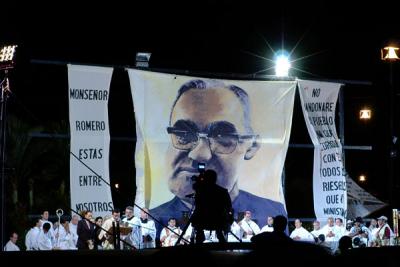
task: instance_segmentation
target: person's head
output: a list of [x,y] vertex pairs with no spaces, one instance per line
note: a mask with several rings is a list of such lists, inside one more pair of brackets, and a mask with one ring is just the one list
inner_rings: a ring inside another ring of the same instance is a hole
[[267,220],[267,224],[270,226],[272,226],[274,222],[273,219],[273,218],[274,217],[268,216]]
[[120,210],[118,209],[113,209],[112,212],[112,217],[113,217],[115,221],[119,221],[120,219]]
[[181,198],[192,192],[191,177],[198,174],[197,166],[200,162],[205,163],[207,168],[215,170],[218,174],[218,184],[226,188],[232,194],[233,190],[237,188],[238,172],[242,161],[251,159],[257,152],[259,144],[251,126],[249,97],[244,90],[234,85],[227,86],[221,82],[212,80],[193,80],[186,83],[179,89],[177,97],[172,107],[170,117],[170,126],[167,130],[171,137],[171,144],[168,150],[167,160],[171,169],[168,182],[170,191]]
[[48,211],[44,211],[42,214],[42,219],[46,221],[48,221],[49,216],[49,212]]
[[357,217],[355,220],[354,225],[356,227],[360,227],[363,222],[362,218],[361,217]]
[[245,211],[244,215],[244,219],[247,220],[251,220],[252,215],[251,212],[252,211]]
[[140,218],[143,219],[148,219],[148,215],[149,211],[147,208],[143,208],[145,209],[141,210],[140,214]]
[[343,253],[350,249],[352,249],[352,238],[348,236],[344,235],[346,236],[342,236],[339,241],[338,247],[341,253]]
[[60,224],[64,226],[64,227],[69,224],[69,216],[63,215],[60,217]]
[[50,230],[51,226],[50,223],[47,222],[43,224],[43,229],[44,233],[46,233]]
[[95,223],[97,226],[101,226],[103,222],[103,218],[100,216],[99,216],[95,218]]
[[377,221],[375,219],[371,219],[370,223],[370,227],[376,227],[377,225]]
[[302,227],[302,221],[301,223],[300,219],[296,219],[295,222],[295,226],[297,230],[299,228]]
[[335,225],[339,227],[342,227],[343,225],[343,220],[340,218],[336,218],[335,221]]
[[381,226],[385,225],[387,220],[387,217],[385,216],[380,216],[378,219],[378,225]]
[[78,224],[79,220],[79,216],[75,214],[76,215],[72,215],[71,224],[76,225]]
[[16,243],[18,239],[18,234],[16,232],[12,232],[10,236],[10,241],[15,244],[16,244]]
[[287,218],[285,216],[279,215],[274,218],[274,232],[284,232],[287,226]]
[[126,206],[125,213],[126,218],[130,219],[131,218],[134,216],[134,208],[132,206],[128,206],[127,208]]
[[313,229],[315,230],[319,230],[320,228],[320,222],[317,220],[316,219],[313,223]]
[[328,220],[328,225],[332,227],[333,225],[334,227],[334,221],[333,217],[329,217]]
[[92,212],[87,210],[86,209],[83,213],[84,218],[87,220],[91,221],[92,219]]
[[175,227],[176,225],[176,219],[174,218],[170,218],[168,221],[168,226],[171,227]]

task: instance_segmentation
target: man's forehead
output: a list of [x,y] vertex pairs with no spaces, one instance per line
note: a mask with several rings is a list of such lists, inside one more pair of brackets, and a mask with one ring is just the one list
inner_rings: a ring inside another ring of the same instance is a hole
[[227,121],[232,123],[238,128],[244,127],[244,116],[243,107],[237,96],[231,91],[225,88],[217,88],[215,89],[193,89],[186,92],[179,98],[172,112],[171,121],[172,125],[177,120],[188,120],[195,122],[200,127],[205,127],[209,124],[216,121]]

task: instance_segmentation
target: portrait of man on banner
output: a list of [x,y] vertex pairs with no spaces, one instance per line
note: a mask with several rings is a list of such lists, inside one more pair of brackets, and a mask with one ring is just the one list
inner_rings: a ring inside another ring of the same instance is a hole
[[[164,181],[160,180],[154,185],[155,178],[151,182],[152,187],[160,186],[160,183],[165,183],[173,198],[150,207],[150,213],[165,224],[171,217],[180,218],[189,212],[193,203],[193,177],[199,174],[198,167],[199,163],[204,163],[207,169],[211,169],[217,172],[218,176],[217,184],[227,189],[231,198],[235,217],[240,213],[247,210],[251,211],[258,223],[263,224],[268,216],[286,215],[283,196],[280,195],[282,167],[287,148],[276,148],[286,144],[275,144],[287,138],[290,131],[290,123],[285,119],[276,119],[282,123],[275,126],[280,129],[285,123],[289,128],[279,133],[280,138],[266,138],[260,125],[256,130],[253,126],[252,114],[256,114],[257,109],[263,109],[259,99],[256,107],[251,107],[249,94],[241,87],[220,80],[200,79],[186,79],[180,86],[171,103],[167,121],[163,130],[168,137],[165,152]],[[270,197],[266,196],[265,191],[253,192],[245,188],[269,187],[273,187],[274,195]],[[291,83],[279,86],[287,93],[290,87],[294,94],[294,87]],[[269,174],[268,166],[277,165],[279,166]],[[152,190],[151,198],[157,198],[156,191]],[[271,150],[266,149],[264,142],[270,143]],[[287,102],[293,105],[290,93]],[[262,123],[262,117],[257,117],[257,123]],[[265,121],[272,126],[274,119]],[[274,181],[265,178],[274,177]],[[152,150],[147,146],[147,152]],[[289,107],[290,119],[292,114]],[[246,164],[254,160],[253,164]],[[270,159],[269,163],[263,161]]]

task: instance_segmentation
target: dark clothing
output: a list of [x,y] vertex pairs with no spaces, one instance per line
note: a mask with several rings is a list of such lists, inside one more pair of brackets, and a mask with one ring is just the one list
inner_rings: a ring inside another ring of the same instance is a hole
[[83,219],[79,221],[77,227],[77,233],[78,237],[77,246],[78,249],[89,249],[88,242],[88,240],[90,240],[94,241],[95,236],[94,235],[95,231],[94,230],[94,224],[91,223],[90,222],[88,226],[87,220]]
[[192,218],[192,225],[196,232],[196,243],[202,243],[205,239],[203,230],[216,230],[217,235],[220,243],[226,242],[223,232],[228,232],[233,221],[232,205],[228,190],[214,183],[204,182],[198,182],[193,186],[196,192],[195,199],[195,209]]
[[231,218],[229,215],[232,214],[232,205],[230,197],[228,191],[224,188],[216,184],[206,184],[208,183],[200,184],[196,187],[195,208],[192,218],[192,224],[194,228],[198,228],[210,230],[224,230],[229,228],[233,221],[233,214]]

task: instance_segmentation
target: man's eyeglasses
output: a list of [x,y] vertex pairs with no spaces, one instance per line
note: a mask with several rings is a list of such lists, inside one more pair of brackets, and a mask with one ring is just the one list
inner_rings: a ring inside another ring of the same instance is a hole
[[177,149],[181,150],[185,150],[189,151],[193,149],[198,145],[200,138],[204,138],[208,139],[209,143],[210,151],[221,154],[230,154],[236,149],[238,142],[242,142],[249,139],[256,137],[256,135],[242,135],[235,133],[209,133],[185,130],[180,129],[175,127],[167,127],[167,131],[171,136],[173,146]]

